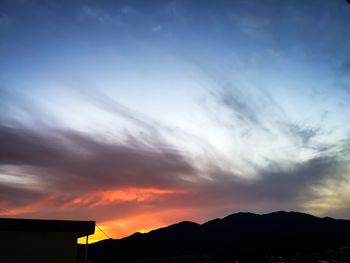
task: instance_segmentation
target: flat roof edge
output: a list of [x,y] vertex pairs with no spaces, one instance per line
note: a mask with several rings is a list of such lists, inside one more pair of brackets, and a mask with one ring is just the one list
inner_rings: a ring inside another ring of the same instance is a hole
[[95,221],[86,221],[66,220],[62,220],[30,219],[8,218],[0,218],[0,231],[26,232],[67,232],[76,234],[79,237],[93,234],[95,231]]

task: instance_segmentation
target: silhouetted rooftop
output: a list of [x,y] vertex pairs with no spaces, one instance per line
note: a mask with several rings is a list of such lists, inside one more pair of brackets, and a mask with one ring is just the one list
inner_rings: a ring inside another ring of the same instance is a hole
[[89,235],[94,233],[95,225],[95,221],[84,221],[62,220],[53,220],[31,219],[24,219],[4,218],[0,218],[0,231],[25,232],[66,232],[75,233],[79,237]]

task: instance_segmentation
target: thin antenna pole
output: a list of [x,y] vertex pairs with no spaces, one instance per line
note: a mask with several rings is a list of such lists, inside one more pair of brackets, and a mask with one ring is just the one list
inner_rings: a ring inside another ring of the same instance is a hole
[[89,235],[87,235],[86,238],[85,255],[85,263],[88,263],[88,239]]
[[111,239],[112,238],[108,235],[96,224],[96,226],[107,238]]

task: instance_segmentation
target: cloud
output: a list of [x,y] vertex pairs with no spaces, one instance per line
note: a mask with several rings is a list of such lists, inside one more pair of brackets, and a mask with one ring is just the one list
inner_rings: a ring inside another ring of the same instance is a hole
[[265,126],[261,117],[263,108],[262,101],[271,98],[262,94],[258,103],[254,96],[250,93],[248,87],[244,85],[237,79],[236,83],[216,72],[215,70],[204,67],[199,63],[199,68],[204,77],[208,78],[208,82],[212,84],[208,87],[209,96],[209,102],[214,104],[207,105],[210,110],[215,109],[219,110],[219,115],[225,111],[229,113],[228,123],[233,126],[236,124],[245,126],[247,129],[252,127],[268,131]]
[[264,15],[259,14],[253,15],[250,13],[238,12],[240,13],[234,13],[229,15],[230,18],[237,27],[248,36],[254,39],[262,41],[263,43],[267,41],[272,42],[270,41],[274,38],[273,37],[269,31],[269,26],[271,22],[271,20]]
[[228,69],[223,66],[219,70],[214,67],[202,66],[206,63],[198,63],[199,72],[206,79],[207,95],[201,106],[205,109],[213,122],[230,134],[234,141],[235,152],[240,152],[238,158],[257,161],[257,163],[263,163],[268,164],[269,160],[282,161],[289,160],[298,162],[307,160],[316,157],[320,154],[334,150],[344,137],[335,135],[334,121],[339,122],[343,131],[349,128],[336,118],[326,118],[328,111],[317,106],[310,108],[310,101],[304,101],[300,94],[290,94],[291,100],[300,100],[300,109],[296,107],[291,108],[285,94],[281,96],[280,91],[275,92],[275,83],[272,82],[272,88],[267,91],[265,81],[249,81],[255,77],[245,73],[246,71],[257,66],[253,62],[249,62],[245,65],[236,64],[232,69]]
[[[242,176],[237,174],[213,152],[198,157],[183,151],[168,141],[169,135],[178,138],[188,137],[179,131],[155,121],[118,103],[97,91],[91,91],[80,94],[85,101],[112,114],[123,118],[144,131],[145,135],[136,135],[126,131],[123,137],[98,135],[93,133],[55,127],[53,123],[43,121],[31,126],[5,120],[0,126],[0,194],[1,216],[17,216],[35,218],[93,219],[109,226],[111,232],[113,224],[118,224],[119,233],[113,232],[114,237],[124,234],[130,234],[140,226],[136,219],[142,217],[146,223],[153,216],[160,217],[153,220],[158,223],[147,227],[157,227],[174,222],[175,218],[193,220],[205,220],[236,211],[268,211],[282,209],[307,210],[311,201],[319,199],[323,192],[317,191],[317,187],[325,187],[332,182],[337,181],[346,183],[344,176],[349,161],[340,158],[338,153],[321,154],[305,160],[283,162],[269,159],[266,165],[258,164],[253,162],[249,164],[255,172],[253,176]],[[237,99],[226,101],[224,106],[234,111],[240,110],[244,116],[240,120],[248,125],[260,125],[262,118],[246,99],[243,103],[248,106],[242,106]],[[301,132],[300,137],[308,142],[313,138],[310,133]],[[306,128],[301,125],[291,131],[297,134]],[[340,206],[334,213],[343,214],[347,212]],[[197,143],[206,150],[211,150],[207,143]],[[30,115],[30,107],[24,103]]]
[[261,124],[256,113],[249,104],[248,104],[246,99],[244,98],[242,93],[238,92],[236,90],[233,95],[233,92],[226,91],[225,93],[220,95],[219,101],[226,107],[230,109],[237,119],[244,122],[248,122],[250,124],[257,125]]
[[[318,123],[303,119],[306,116],[292,116],[260,85],[245,85],[240,82],[239,76],[228,78],[200,65],[199,66],[201,71],[211,84],[208,89],[210,96],[209,102],[205,105],[211,112],[218,126],[224,124],[228,131],[234,134],[238,131],[248,130],[248,140],[246,133],[240,133],[240,140],[253,147],[248,152],[251,161],[244,164],[253,168],[255,177],[242,178],[227,167],[214,166],[209,176],[212,180],[200,182],[199,196],[203,198],[210,197],[202,203],[211,203],[210,200],[217,200],[216,205],[231,203],[236,210],[245,209],[249,210],[260,209],[290,209],[308,211],[305,204],[313,200],[317,200],[323,195],[322,191],[314,190],[321,186],[325,189],[334,182],[348,184],[347,176],[349,160],[343,158],[346,144],[341,138],[332,138],[332,131],[327,130],[322,117]],[[268,151],[262,151],[263,161],[255,162],[253,156],[254,150],[258,150],[261,145],[268,147]],[[329,210],[318,209],[311,212],[323,215]],[[332,213],[336,210],[338,215],[347,212],[338,206]],[[332,202],[325,198],[324,203]],[[266,140],[267,144],[258,140]],[[249,144],[252,139],[254,143]],[[276,148],[276,152],[271,151]]]
[[[88,135],[71,131],[45,128],[41,127],[41,131],[17,127],[11,127],[0,125],[0,142],[2,146],[0,153],[0,165],[2,177],[0,178],[1,198],[1,215],[8,216],[77,219],[94,219],[100,221],[129,217],[138,213],[154,211],[166,208],[166,202],[161,202],[165,196],[170,196],[175,199],[187,191],[189,177],[196,178],[196,170],[178,150],[164,147],[156,142],[153,144],[136,139],[130,135],[126,142],[107,141]],[[19,185],[20,180],[27,183]]]
[[8,184],[10,183],[2,183],[1,181],[0,186],[0,204],[2,209],[6,208],[7,206],[10,210],[12,208],[24,206],[30,202],[34,202],[39,200],[45,196],[45,193],[43,193],[37,190],[25,188],[26,187],[20,187],[13,185]]
[[290,123],[286,125],[289,132],[290,132],[292,136],[294,136],[301,141],[302,146],[305,147],[309,146],[312,139],[319,136],[321,132],[321,128],[320,126],[316,127],[308,127],[304,125],[300,124],[294,124]]
[[[312,193],[311,188],[318,185],[323,185],[324,180],[346,182],[343,177],[344,171],[347,171],[347,163],[333,157],[327,156],[310,159],[306,162],[302,162],[295,164],[288,164],[272,163],[265,167],[259,167],[259,174],[257,178],[253,179],[244,179],[234,176],[226,170],[218,167],[210,171],[212,180],[203,181],[199,182],[198,192],[201,197],[206,199],[201,202],[214,206],[225,205],[232,204],[233,209],[238,210],[259,210],[270,209],[274,210],[279,209],[302,209],[302,205],[305,200],[312,200],[317,193]],[[197,199],[192,197],[192,201]]]
[[100,10],[100,9],[96,7],[86,6],[81,6],[79,12],[78,17],[78,21],[81,22],[96,22],[100,24],[109,25],[113,25],[120,26],[125,25],[125,21],[123,21],[122,16],[122,15],[126,15],[127,13],[131,12],[131,9],[127,9],[123,8],[120,13],[116,13],[112,14],[105,10]]
[[[71,182],[75,189],[87,187],[98,188],[108,188],[109,185],[118,186],[160,186],[165,187],[176,183],[176,174],[186,174],[194,172],[191,166],[178,150],[162,148],[162,145],[153,145],[149,142],[145,143],[130,135],[127,143],[113,143],[105,141],[72,131],[68,131],[49,129],[42,132],[38,132],[24,128],[0,126],[0,139],[2,147],[0,154],[0,165],[24,165],[32,167],[41,167],[49,170],[51,174],[47,175],[58,183],[62,182],[62,187],[66,187],[66,180]],[[42,180],[50,180],[46,176]]]
[[[26,129],[0,126],[0,141],[3,147],[0,153],[0,162],[3,172],[11,173],[11,166],[19,166],[15,173],[25,178],[35,174],[27,188],[36,182],[45,190],[41,191],[19,187],[12,183],[2,184],[2,200],[10,200],[8,210],[13,205],[29,205],[44,197],[50,197],[51,205],[61,207],[63,211],[55,212],[51,209],[51,213],[63,215],[71,203],[72,213],[87,214],[82,210],[95,211],[102,210],[97,217],[104,220],[111,216],[110,210],[113,206],[122,214],[137,208],[139,202],[151,205],[151,211],[167,207],[175,209],[181,207],[213,209],[217,206],[230,206],[234,209],[257,208],[258,205],[279,206],[288,204],[297,208],[301,198],[312,198],[308,195],[310,187],[320,183],[326,178],[338,179],[338,171],[343,165],[336,157],[318,157],[302,163],[288,164],[271,163],[266,167],[257,167],[259,178],[251,179],[243,179],[217,164],[214,160],[207,160],[207,166],[198,169],[189,158],[176,149],[163,148],[156,144],[151,146],[131,136],[128,142],[121,143],[109,142],[76,132],[50,129],[40,132]],[[35,213],[49,214],[40,210]]]

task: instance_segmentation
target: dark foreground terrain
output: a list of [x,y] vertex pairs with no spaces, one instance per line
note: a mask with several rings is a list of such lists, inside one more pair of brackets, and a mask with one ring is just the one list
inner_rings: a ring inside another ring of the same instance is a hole
[[350,220],[338,220],[327,217],[321,218],[298,212],[277,212],[261,215],[249,213],[241,213],[233,214],[222,219],[216,219],[200,225],[192,222],[181,222],[177,224],[155,230],[145,234],[137,233],[123,239],[111,240],[104,240],[91,245],[89,249],[89,257],[92,263],[123,262],[236,262],[317,262],[321,263],[332,262],[350,262]]
[[336,250],[332,249],[328,249],[324,251],[320,252],[308,253],[297,253],[294,255],[286,256],[270,255],[266,255],[262,257],[258,258],[250,258],[221,257],[218,255],[209,255],[205,254],[199,255],[190,255],[170,257],[150,258],[142,259],[137,262],[144,263],[189,263],[193,262],[204,263],[350,263],[350,252],[349,248],[341,248]]

